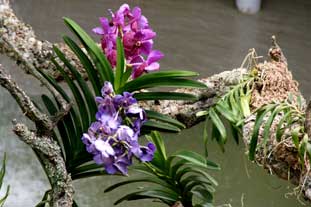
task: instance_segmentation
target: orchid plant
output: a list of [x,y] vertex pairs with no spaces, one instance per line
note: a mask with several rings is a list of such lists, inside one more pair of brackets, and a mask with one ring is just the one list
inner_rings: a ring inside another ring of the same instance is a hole
[[[118,173],[122,175],[128,174],[128,168],[133,162],[133,157],[152,167],[151,163],[158,147],[150,139],[146,146],[139,145],[139,137],[154,130],[173,132],[178,132],[185,127],[182,123],[156,111],[145,110],[139,106],[139,101],[154,100],[195,100],[199,98],[192,94],[173,92],[149,91],[145,89],[162,87],[191,88],[206,88],[205,84],[188,78],[199,75],[195,72],[180,70],[157,71],[161,68],[158,61],[164,57],[161,51],[153,49],[153,40],[156,34],[149,25],[147,18],[143,16],[139,7],[130,8],[128,4],[124,4],[115,12],[110,11],[111,19],[100,17],[100,27],[96,27],[91,31],[100,36],[101,47],[75,22],[68,18],[64,18],[65,23],[77,38],[81,42],[77,44],[71,37],[65,36],[63,38],[66,44],[76,56],[85,70],[89,84],[82,76],[61,50],[54,45],[55,56],[51,60],[61,74],[70,89],[69,93],[54,79],[41,71],[42,76],[55,88],[68,103],[72,103],[72,107],[64,119],[58,122],[54,135],[55,139],[61,146],[67,169],[73,180],[92,176]],[[57,115],[61,110],[56,98],[43,94],[42,99],[44,104],[51,116]],[[187,163],[195,162],[196,158],[191,158],[192,154],[189,154]]]

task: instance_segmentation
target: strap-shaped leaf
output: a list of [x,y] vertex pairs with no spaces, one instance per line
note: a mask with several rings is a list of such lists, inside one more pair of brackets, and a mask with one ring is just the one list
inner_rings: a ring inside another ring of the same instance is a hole
[[261,126],[263,122],[263,120],[266,114],[270,112],[275,106],[274,104],[270,104],[272,105],[268,105],[259,111],[258,110],[257,114],[253,130],[250,143],[249,152],[249,159],[253,161],[255,159],[255,155],[257,144],[259,132]]
[[300,140],[299,139],[299,133],[301,129],[301,127],[299,126],[292,130],[291,134],[293,142],[296,148],[299,149]]
[[101,78],[101,86],[105,80],[109,81],[113,84],[114,78],[111,66],[109,62],[101,50],[98,46],[93,40],[77,23],[72,20],[68,18],[64,18],[65,23],[79,39],[85,48],[88,52],[90,57],[92,58],[93,62],[96,66]]
[[[66,122],[64,120],[57,122],[57,126],[60,136],[61,140],[60,140],[63,146],[63,151],[65,152],[65,156],[66,160],[70,159],[72,157],[71,152],[71,150],[70,135],[68,134],[73,132],[74,134],[75,130],[68,132],[65,126]],[[50,115],[54,115],[56,114],[58,110],[54,103],[53,102],[48,96],[44,95],[41,96],[43,102],[47,109]]]
[[[56,61],[52,59],[52,61],[56,67],[59,72],[61,73],[69,87],[70,87],[72,93],[76,101],[78,108],[82,125],[83,127],[83,131],[87,131],[88,127],[89,127],[90,119],[86,104],[78,88],[74,82],[74,81],[70,79],[70,78],[64,70]],[[56,52],[58,50],[54,48]],[[81,135],[82,137],[82,134]]]
[[134,96],[137,100],[189,100],[193,101],[198,99],[197,98],[195,95],[183,93],[173,92],[137,92],[139,93],[135,93]]
[[[5,175],[6,169],[6,154],[5,152],[2,160],[2,166],[0,172],[0,189],[2,188],[3,180]],[[1,207],[5,204],[4,203],[6,200],[9,194],[10,189],[10,185],[8,185],[6,189],[6,191],[5,195],[1,198],[0,199],[0,205]]]
[[[131,75],[132,71],[132,68],[126,67],[126,69],[122,76],[121,84],[122,82],[121,86],[123,86],[128,80]],[[117,92],[119,92],[118,90]]]
[[205,202],[212,203],[213,201],[213,197],[212,193],[208,191],[202,187],[197,187],[196,189],[191,191],[194,195],[200,199],[205,203]]
[[163,190],[164,189],[155,189],[153,190],[146,190],[134,192],[126,195],[115,202],[114,205],[116,205],[124,201],[136,200],[141,199],[150,198],[163,200],[172,205],[177,201],[178,201],[178,195],[172,192]]
[[148,130],[146,131],[157,130],[163,131],[176,132],[180,132],[180,129],[173,125],[166,123],[164,123],[156,121],[148,120],[149,121],[145,122],[142,128],[142,130]]
[[230,108],[227,106],[226,106],[225,102],[222,101],[220,102],[215,105],[215,109],[223,116],[229,121],[233,123],[236,123],[238,120],[235,114],[231,112]]
[[185,186],[183,190],[184,193],[186,194],[190,192],[191,192],[192,189],[198,186],[202,186],[208,191],[211,193],[217,192],[216,191],[216,189],[210,184],[206,183],[203,181],[194,179],[194,180],[189,181]]
[[57,55],[60,59],[66,66],[70,71],[77,81],[78,84],[84,97],[87,108],[89,112],[90,118],[90,120],[94,121],[97,107],[95,102],[93,93],[90,90],[87,84],[80,74],[72,64],[68,61],[63,53],[56,47],[54,47],[54,51],[55,51]]
[[6,154],[5,152],[2,160],[2,166],[0,172],[0,190],[2,188],[3,180],[5,175],[6,167]]
[[95,92],[95,94],[99,96],[101,93],[100,94],[101,87],[97,72],[94,68],[92,63],[90,59],[87,56],[81,49],[71,38],[67,36],[63,36],[63,38],[65,42],[75,54],[78,58],[83,66],[88,75],[88,79],[89,79]]
[[[180,78],[182,79],[186,77],[191,77],[196,76],[199,74],[198,73],[190,71],[174,70],[172,71],[163,71],[146,74],[126,83],[119,92],[128,91],[132,92],[143,88],[158,86],[161,86],[161,82],[165,82],[165,80],[177,79]],[[206,85],[202,83],[199,85],[202,87],[206,87]],[[154,85],[150,85],[150,83],[156,84]]]
[[184,188],[189,184],[194,181],[198,181],[201,182],[201,186],[208,185],[212,185],[210,181],[207,179],[205,177],[194,174],[190,174],[190,175],[183,177],[183,178],[180,183],[180,187],[181,185],[183,189]]
[[[70,99],[69,96],[62,88],[54,79],[43,72],[39,70],[38,70],[43,77],[57,90],[60,94],[68,103],[72,103],[71,97]],[[82,126],[80,118],[78,117],[78,113],[74,106],[72,107],[69,113],[73,120],[74,126],[75,124],[75,129],[77,133],[78,134],[82,134]],[[55,99],[57,103],[57,99],[55,97]]]
[[123,81],[123,74],[125,71],[126,62],[125,58],[123,45],[121,40],[120,37],[117,37],[117,58],[116,73],[114,83],[114,87],[115,91],[119,91],[117,90],[125,83],[121,82]]
[[218,130],[221,136],[221,143],[223,144],[225,143],[227,138],[227,134],[226,129],[223,123],[213,108],[210,108],[209,113],[209,117],[210,115],[211,120]]
[[143,182],[147,183],[151,183],[160,185],[161,187],[165,187],[169,189],[173,187],[172,186],[167,184],[167,183],[160,179],[155,177],[144,177],[142,178],[132,179],[120,182],[117,183],[111,186],[110,186],[104,190],[105,193],[109,192],[119,187],[130,184]]
[[181,180],[183,176],[184,176],[190,173],[191,174],[197,174],[201,177],[205,178],[207,182],[216,186],[218,186],[218,182],[210,175],[204,170],[202,170],[199,168],[189,165],[189,166],[182,169],[177,172],[176,177],[177,180]]
[[281,140],[281,138],[284,133],[285,130],[283,126],[286,123],[284,122],[288,122],[289,121],[289,117],[293,114],[293,111],[289,110],[290,111],[286,112],[279,122],[276,129],[276,139],[279,143]]
[[130,166],[130,169],[132,169],[136,171],[144,174],[150,176],[154,176],[154,171],[148,167],[147,167],[144,165],[134,165]]
[[170,117],[161,113],[156,112],[151,110],[145,110],[148,119],[153,119],[163,122],[171,124],[176,126],[182,129],[187,127],[182,123],[178,121],[177,120]]
[[[199,166],[204,168],[209,169],[209,167],[212,167],[213,169],[218,165],[210,161],[208,163],[207,161],[204,157],[197,153],[190,151],[189,151],[183,150],[185,151],[180,151],[170,156],[171,157],[170,161],[172,161],[174,157],[186,160],[190,163],[194,165]],[[219,166],[218,169],[220,169]]]
[[90,171],[86,172],[77,174],[73,175],[72,174],[72,179],[74,180],[79,179],[92,177],[96,176],[109,175],[105,170],[101,169],[99,170]]
[[148,141],[152,141],[155,144],[156,148],[156,149],[159,153],[160,154],[162,159],[165,161],[167,158],[165,146],[163,139],[160,134],[160,133],[156,131],[152,131],[150,135],[151,136],[146,136],[152,139]]
[[266,146],[267,142],[269,138],[270,132],[270,130],[272,126],[272,124],[277,114],[278,114],[285,109],[289,107],[287,107],[282,105],[279,105],[275,107],[273,111],[272,111],[270,116],[266,122],[264,127],[263,136],[263,143],[262,141],[263,146]]
[[161,78],[156,78],[147,82],[143,84],[140,83],[140,82],[136,84],[132,84],[133,81],[138,80],[136,79],[127,83],[123,86],[121,91],[126,91],[130,92],[137,91],[143,89],[151,88],[156,87],[169,87],[188,88],[206,88],[206,85],[200,82],[193,80],[186,79],[182,78],[173,78],[159,77]]
[[205,156],[207,159],[208,155],[208,146],[207,148],[208,142],[208,134],[207,130],[208,124],[209,119],[207,117],[204,124],[203,136],[204,150]]
[[79,174],[89,171],[99,169],[103,169],[103,166],[101,166],[93,162],[89,163],[88,163],[78,167],[71,171],[71,175]]

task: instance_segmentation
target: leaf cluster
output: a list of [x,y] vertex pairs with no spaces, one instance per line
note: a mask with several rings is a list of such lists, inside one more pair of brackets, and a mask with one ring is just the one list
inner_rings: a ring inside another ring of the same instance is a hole
[[[250,101],[254,78],[248,75],[244,76],[240,83],[232,87],[212,106],[205,111],[198,112],[196,116],[206,116],[206,121],[204,129],[204,144],[206,148],[209,135],[214,141],[215,139],[224,152],[224,144],[227,142],[229,131],[227,126],[229,125],[230,130],[233,137],[238,144],[241,131],[242,127],[244,123],[244,119],[251,114],[250,105]],[[209,128],[210,123],[211,131],[209,134],[206,129]],[[206,150],[206,156],[207,154],[207,148]]]
[[[251,134],[251,138],[249,152],[249,159],[254,160],[257,147],[262,147],[266,148],[268,142],[271,135],[271,129],[274,123],[276,122],[275,138],[277,142],[280,142],[290,138],[298,151],[298,154],[301,162],[303,165],[305,158],[306,153],[310,159],[311,155],[311,146],[308,140],[308,136],[305,131],[304,125],[305,121],[305,113],[303,110],[301,98],[300,96],[296,96],[296,102],[290,93],[288,100],[281,103],[274,103],[268,104],[260,108],[256,112],[256,118],[253,130]],[[259,145],[258,140],[261,128],[263,129],[262,134],[262,140]],[[282,115],[280,119],[276,121],[277,115]]]
[[131,179],[117,183],[107,188],[104,192],[108,192],[125,185],[136,183],[148,183],[148,187],[128,194],[124,196],[115,202],[116,205],[124,201],[138,200],[143,199],[154,199],[171,206],[178,201],[188,207],[203,207],[212,206],[213,194],[215,191],[214,187],[218,185],[217,181],[206,171],[211,170],[220,170],[219,166],[197,153],[190,151],[180,151],[168,156],[166,152],[165,145],[163,139],[158,132],[154,131],[150,135],[146,135],[147,139],[155,143],[157,150],[155,153],[154,158],[151,162],[142,163],[141,165],[132,167],[135,170],[145,175],[146,176],[135,179]]

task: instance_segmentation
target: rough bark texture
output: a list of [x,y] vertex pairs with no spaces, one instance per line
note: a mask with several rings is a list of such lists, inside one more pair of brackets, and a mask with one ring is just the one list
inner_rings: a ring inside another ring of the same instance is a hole
[[[19,65],[27,73],[31,73],[30,66],[44,71],[58,80],[62,78],[57,70],[50,60],[54,55],[53,49],[53,45],[51,42],[44,40],[39,40],[35,34],[35,33],[30,25],[26,24],[15,15],[12,9],[9,4],[9,0],[0,0],[0,53],[4,53]],[[61,49],[76,67],[81,74],[86,77],[85,70],[81,66],[77,59],[69,49],[63,44],[54,44]]]
[[[71,179],[66,170],[64,160],[61,154],[59,145],[51,138],[51,131],[57,122],[66,114],[70,107],[61,97],[54,88],[49,86],[37,71],[37,69],[44,70],[57,79],[61,79],[60,74],[56,72],[54,66],[50,63],[50,59],[54,54],[52,50],[52,42],[38,40],[31,27],[18,19],[9,5],[9,0],[0,0],[0,52],[6,54],[19,64],[23,70],[40,80],[42,84],[48,88],[53,95],[57,97],[62,106],[63,110],[58,116],[50,118],[46,115],[41,113],[33,104],[24,91],[20,89],[16,83],[0,68],[0,84],[7,89],[16,100],[22,110],[29,119],[36,123],[37,130],[31,131],[24,124],[14,122],[14,132],[26,143],[38,153],[50,180],[52,185],[52,190],[50,194],[52,198],[51,204],[54,206],[72,206],[73,189]],[[195,116],[195,112],[203,110],[214,104],[217,99],[231,86],[237,84],[241,77],[247,71],[244,69],[236,69],[231,71],[227,71],[202,80],[200,80],[208,85],[208,90],[188,89],[179,89],[178,91],[190,92],[199,96],[199,101],[195,102],[174,101],[146,102],[142,103],[143,107],[150,108],[178,119],[189,127],[201,121]],[[305,197],[311,200],[311,174],[300,169],[297,154],[297,150],[289,140],[280,144],[273,142],[274,138],[271,137],[269,156],[264,155],[263,150],[258,149],[256,153],[256,161],[266,168],[271,172],[284,179],[288,179],[295,184],[303,186],[302,191]],[[253,109],[257,108],[264,104],[268,103],[272,100],[281,101],[288,97],[289,91],[299,94],[296,82],[292,80],[290,72],[288,72],[286,59],[281,50],[274,40],[273,46],[269,52],[272,61],[263,63],[260,67],[268,69],[275,68],[278,73],[280,79],[273,79],[273,73],[266,73],[266,77],[270,78],[271,85],[266,85],[252,94],[252,105]],[[250,135],[255,119],[253,114],[247,120],[243,130],[245,143],[248,144],[250,139]],[[311,132],[311,124],[310,120],[311,102],[306,109],[306,121],[305,126],[310,138]],[[72,63],[77,66],[83,75],[85,71],[79,66],[79,62],[72,56]],[[63,51],[69,55],[71,54],[66,48],[61,45]],[[285,82],[290,80],[290,84]],[[179,202],[175,204],[179,207]]]
[[[24,113],[30,120],[34,122],[36,126],[36,130],[32,131],[23,123],[17,123],[16,119],[13,122],[13,130],[18,137],[35,151],[43,164],[44,169],[47,173],[47,175],[51,184],[52,190],[50,191],[51,201],[49,201],[51,206],[62,206],[67,207],[72,206],[73,198],[73,189],[71,177],[67,172],[64,159],[61,152],[60,147],[57,142],[53,139],[52,134],[53,129],[59,119],[59,116],[55,121],[47,115],[39,111],[39,109],[34,105],[29,96],[13,81],[9,75],[7,75],[0,64],[0,85],[7,89],[8,91],[16,101]],[[63,116],[67,114],[69,107],[65,106],[63,107],[68,109],[62,113]]]

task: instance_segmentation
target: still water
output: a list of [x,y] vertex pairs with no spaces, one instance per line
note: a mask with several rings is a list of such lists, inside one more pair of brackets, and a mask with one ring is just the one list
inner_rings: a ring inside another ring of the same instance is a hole
[[[269,39],[272,34],[276,34],[289,62],[290,68],[301,85],[301,89],[306,97],[311,96],[311,89],[307,86],[311,79],[309,75],[311,48],[311,3],[307,1],[297,0],[295,4],[290,0],[273,0],[265,2],[263,9],[258,15],[250,16],[241,14],[235,9],[232,1],[216,0],[138,0],[127,2],[132,6],[139,5],[143,10],[144,15],[148,17],[151,25],[158,34],[154,46],[165,53],[165,58],[161,63],[162,69],[191,69],[199,72],[203,77],[239,66],[248,49],[254,47],[260,55],[265,55],[270,43]],[[209,147],[210,159],[220,163],[222,170],[214,174],[220,184],[215,195],[217,205],[229,203],[234,207],[296,207],[303,206],[293,197],[286,198],[288,193],[293,192],[293,186],[286,182],[269,175],[261,168],[247,161],[242,144],[238,146],[230,141],[226,147],[226,151],[223,155],[215,143],[211,143]],[[48,182],[41,168],[32,151],[12,133],[10,119],[25,120],[15,102],[5,90],[0,87],[0,152],[6,151],[8,155],[6,182],[11,185],[11,193],[6,203],[6,207],[33,206],[40,200],[48,186]],[[116,9],[125,1],[115,0],[13,0],[13,7],[18,15],[25,21],[33,26],[39,37],[54,42],[61,41],[60,35],[68,32],[62,22],[61,17],[66,16],[73,18],[88,30],[98,25],[98,17],[108,14],[107,9]],[[108,176],[77,181],[74,183],[76,191],[76,198],[80,206],[105,207],[110,207],[117,198],[136,187],[127,188],[107,194],[103,193],[105,187],[120,180],[120,177]],[[178,149],[189,149],[202,152],[201,139],[203,126],[200,124],[179,134],[165,134],[168,150],[172,152]],[[0,61],[20,84],[25,87],[31,96],[38,98],[42,90],[36,81],[23,75],[8,58],[0,55]],[[130,202],[119,205],[130,207],[144,206],[157,207],[162,205],[149,202]]]

